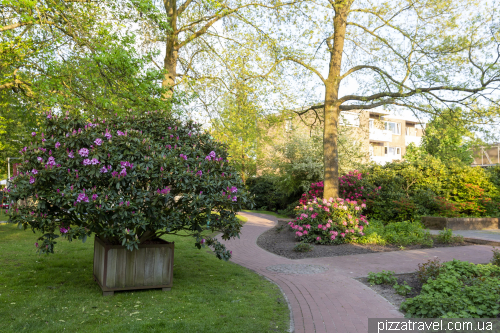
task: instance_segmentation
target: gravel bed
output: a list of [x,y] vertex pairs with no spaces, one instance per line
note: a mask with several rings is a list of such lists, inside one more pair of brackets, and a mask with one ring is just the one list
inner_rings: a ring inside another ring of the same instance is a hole
[[[294,232],[289,229],[286,221],[279,221],[277,226],[265,232],[257,238],[257,244],[258,246],[270,252],[291,259],[316,258],[372,253],[394,251],[401,251],[400,247],[393,245],[366,245],[352,244],[330,245],[313,245],[313,250],[309,252],[297,252],[293,251],[293,247],[298,243]],[[458,246],[475,245],[466,241],[462,243],[443,244],[437,243],[434,239],[434,247],[443,247]],[[404,248],[406,250],[421,249],[426,247],[418,245],[412,245]]]

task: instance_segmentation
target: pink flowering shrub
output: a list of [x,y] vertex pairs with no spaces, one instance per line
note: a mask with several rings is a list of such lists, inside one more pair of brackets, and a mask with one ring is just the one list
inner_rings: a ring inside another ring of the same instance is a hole
[[323,199],[314,199],[297,208],[297,216],[295,220],[288,223],[290,228],[294,231],[299,241],[322,244],[340,244],[355,241],[359,238],[364,236],[363,230],[369,223],[365,216],[361,215],[362,210],[367,207],[365,203],[360,204],[356,201],[346,200],[340,198],[336,199],[330,198],[329,200]]
[[305,205],[309,202],[317,198],[322,198],[324,189],[324,185],[322,181],[316,183],[312,183],[310,186],[310,190],[306,193],[302,194],[302,196],[299,201],[300,205]]
[[[223,240],[238,236],[241,226],[236,214],[248,200],[242,181],[233,167],[227,160],[228,154],[225,146],[215,141],[198,125],[192,122],[182,123],[161,112],[148,112],[138,116],[122,116],[89,120],[79,117],[47,115],[44,133],[34,133],[31,145],[20,150],[23,161],[18,167],[19,174],[14,177],[7,191],[14,203],[9,210],[10,222],[18,223],[20,227],[29,228],[42,234],[36,245],[41,253],[53,252],[56,238],[63,237],[69,240],[78,239],[84,241],[93,233],[109,244],[121,244],[132,250],[143,242],[180,231],[192,235],[198,248],[205,244],[213,247],[218,258],[228,260],[232,254],[216,239],[202,236],[204,230],[219,231]],[[213,210],[219,214],[212,215]]]
[[339,177],[339,196],[345,199],[360,201],[365,202],[369,199],[373,199],[374,197],[378,196],[378,192],[380,191],[381,187],[376,187],[366,180],[363,177],[369,174],[367,172],[364,176],[361,171],[353,170],[343,176]]

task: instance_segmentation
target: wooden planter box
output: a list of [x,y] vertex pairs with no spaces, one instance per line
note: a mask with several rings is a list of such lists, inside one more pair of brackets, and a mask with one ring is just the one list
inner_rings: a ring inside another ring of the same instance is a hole
[[173,278],[174,242],[170,243],[160,239],[155,240],[155,244],[141,244],[137,250],[131,251],[120,245],[114,245],[106,244],[96,236],[94,244],[94,261],[93,272],[94,278],[101,288],[104,295],[113,295],[114,291],[161,288],[165,291],[172,288]]
[[426,216],[421,218],[422,222],[424,226],[430,229],[440,229],[447,228],[453,230],[484,230],[499,229],[499,218],[457,218],[435,217]]

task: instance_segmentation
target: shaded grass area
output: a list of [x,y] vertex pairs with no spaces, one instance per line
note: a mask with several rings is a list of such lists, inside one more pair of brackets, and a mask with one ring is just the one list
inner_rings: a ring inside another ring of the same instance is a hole
[[289,219],[289,217],[288,216],[279,214],[271,211],[255,210],[241,210],[244,212],[253,213],[257,213],[270,215],[274,216],[278,218],[284,218]]
[[3,209],[1,209],[0,212],[0,221],[8,221],[8,217],[5,213]]
[[34,244],[38,236],[28,230],[24,231],[11,224],[0,224],[0,332],[210,332],[286,332],[289,324],[288,308],[278,287],[251,271],[235,264],[218,260],[206,247],[199,250],[194,247],[194,241],[191,237],[172,236],[164,237],[169,241],[175,241],[174,278],[172,291],[153,290],[117,292],[111,297],[103,297],[100,289],[92,277],[93,247],[93,236],[84,244],[79,241],[69,242],[59,239],[54,255],[36,255]]

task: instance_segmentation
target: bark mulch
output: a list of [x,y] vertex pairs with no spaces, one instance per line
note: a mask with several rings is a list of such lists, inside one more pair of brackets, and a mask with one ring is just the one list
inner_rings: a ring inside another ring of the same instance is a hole
[[[399,251],[402,249],[398,246],[392,245],[366,245],[352,244],[330,245],[317,245],[313,244],[313,250],[309,252],[299,252],[293,251],[294,246],[298,243],[294,232],[289,230],[288,226],[285,221],[279,221],[277,226],[263,233],[257,240],[257,245],[266,250],[275,254],[291,259],[316,258],[372,253],[380,252]],[[439,243],[434,238],[434,247],[468,246],[475,244],[469,242],[445,244]],[[403,248],[406,250],[421,249],[426,247],[419,245],[410,245]]]

